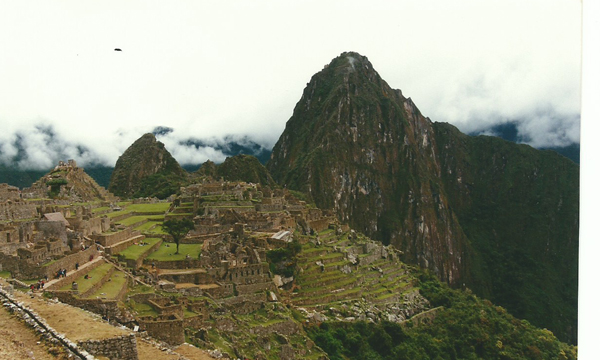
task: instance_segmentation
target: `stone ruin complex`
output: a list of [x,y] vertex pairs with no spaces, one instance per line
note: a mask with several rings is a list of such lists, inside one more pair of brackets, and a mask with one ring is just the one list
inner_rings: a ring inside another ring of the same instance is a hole
[[[256,337],[257,354],[275,348],[283,359],[301,358],[312,352],[320,352],[291,318],[290,306],[314,307],[317,302],[297,296],[295,278],[275,275],[267,257],[270,251],[289,248],[294,241],[304,246],[317,246],[332,241],[338,245],[321,250],[334,252],[324,260],[318,260],[316,265],[302,264],[303,278],[311,278],[319,272],[341,274],[359,273],[359,265],[383,278],[392,271],[378,263],[383,260],[390,262],[399,260],[393,251],[374,242],[349,245],[357,235],[338,222],[331,212],[310,207],[285,190],[238,182],[211,181],[182,188],[179,195],[160,210],[127,211],[127,206],[162,205],[154,199],[141,199],[122,205],[101,199],[86,203],[76,203],[63,199],[36,199],[25,197],[14,187],[0,184],[0,194],[5,210],[0,227],[0,270],[10,272],[15,281],[39,278],[51,279],[45,292],[61,301],[99,314],[174,347],[189,339],[202,347],[215,348],[215,336],[235,339],[244,336]],[[169,235],[156,230],[149,219],[184,217],[192,219],[195,226],[180,243],[201,248],[198,256],[174,260],[152,258],[152,254],[171,240]],[[419,312],[426,305],[411,291],[392,299],[416,304],[411,311],[390,316],[401,319]],[[328,301],[344,300],[346,291],[339,290],[314,293]],[[120,253],[147,244],[137,258],[126,258]],[[59,163],[55,171],[77,170],[75,162]],[[102,289],[113,281],[118,285],[115,293],[108,297]],[[83,277],[96,272],[100,274],[90,288]],[[320,319],[319,308],[304,313],[311,319]],[[68,270],[64,277],[56,278],[56,274],[63,269]],[[242,356],[243,350],[232,350],[231,356]],[[404,273],[395,271],[387,281]],[[343,259],[344,265],[329,267]],[[263,325],[248,327],[252,323]],[[130,289],[146,289],[141,292]]]

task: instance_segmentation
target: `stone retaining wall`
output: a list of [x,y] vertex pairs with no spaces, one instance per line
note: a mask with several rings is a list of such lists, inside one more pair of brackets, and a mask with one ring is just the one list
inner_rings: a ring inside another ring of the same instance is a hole
[[111,360],[138,360],[137,347],[137,342],[134,334],[127,335],[101,340],[96,340],[78,341],[78,346],[93,354],[105,356]]
[[259,283],[247,285],[236,285],[235,288],[239,296],[240,295],[247,295],[256,293],[262,291],[276,291],[275,285],[274,285],[273,281],[269,280],[268,282]]
[[124,250],[135,243],[135,242],[139,242],[144,240],[146,236],[139,234],[141,235],[134,236],[121,242],[115,244],[110,246],[105,247],[105,252],[110,255],[113,255],[118,253]]
[[258,326],[251,329],[250,330],[251,333],[261,336],[267,336],[273,333],[277,333],[283,335],[290,336],[298,333],[300,329],[296,323],[290,320],[286,320],[288,321],[284,321],[266,326]]
[[104,264],[104,261],[97,261],[89,265],[84,269],[72,273],[63,278],[61,278],[55,283],[50,286],[49,289],[59,289],[64,286],[71,283],[80,276],[90,271],[103,264]]
[[150,254],[156,251],[161,246],[162,242],[162,241],[163,240],[159,241],[155,244],[151,246],[142,254],[136,259],[123,259],[119,258],[119,261],[125,261],[128,268],[139,269],[144,262],[145,258]]
[[147,265],[152,265],[153,262],[157,268],[162,269],[188,269],[201,268],[202,264],[200,260],[191,258],[183,260],[175,261],[161,261],[145,259],[143,263]]
[[103,247],[111,246],[120,242],[128,239],[134,236],[140,235],[140,231],[133,231],[129,228],[127,228],[115,233],[93,235],[92,238],[100,243]]
[[141,330],[147,332],[151,336],[165,342],[170,345],[179,345],[185,342],[185,337],[183,324],[183,320],[180,318],[175,319],[155,320],[150,317],[146,318],[138,318],[138,322]]
[[84,299],[76,297],[72,291],[51,291],[50,293],[60,301],[67,304],[84,309],[102,316],[107,316],[112,319],[121,317],[121,310],[119,309],[117,300],[93,299]]
[[98,250],[96,245],[93,245],[85,250],[80,251],[73,254],[67,255],[46,266],[40,267],[39,277],[48,276],[49,280],[53,278],[59,269],[64,269],[71,270],[75,269],[75,265],[77,263],[81,266],[86,263],[90,261],[90,255],[95,259],[98,255]]

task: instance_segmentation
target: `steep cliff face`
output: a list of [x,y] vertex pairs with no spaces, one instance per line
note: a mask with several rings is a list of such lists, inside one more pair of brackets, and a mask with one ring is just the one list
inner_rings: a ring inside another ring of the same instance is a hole
[[344,53],[312,78],[277,144],[274,148],[268,167],[276,181],[295,189],[308,192],[320,208],[333,208],[342,220],[385,243],[393,244],[403,251],[405,260],[433,270],[441,278],[453,284],[463,277],[466,241],[465,236],[448,204],[441,180],[441,171],[432,122],[421,114],[410,98],[405,98],[399,90],[393,90],[376,72],[366,57],[353,53]]
[[133,143],[118,159],[111,177],[109,188],[115,195],[126,197],[140,197],[153,196],[164,198],[176,192],[179,186],[185,183],[188,175],[165,148],[163,143],[157,141],[153,134],[147,133]]
[[[434,123],[423,116],[412,101],[383,81],[366,58],[356,53],[343,53],[312,77],[277,143],[267,166],[276,181],[292,189],[308,192],[320,208],[333,208],[341,219],[372,237],[394,245],[404,252],[403,260],[431,269],[442,279],[456,286],[467,286],[505,306],[521,309],[520,315],[558,332],[562,339],[573,340],[571,331],[576,323],[576,297],[578,205],[577,199],[578,167],[570,161],[550,152],[543,152],[490,137],[468,137],[449,125]],[[546,273],[537,270],[524,276],[533,281],[525,281],[512,271],[531,271],[537,261],[547,261],[549,268],[557,257],[540,253],[554,254],[558,251],[564,255],[559,270]],[[561,321],[548,321],[543,314],[550,309],[569,308],[561,313]],[[553,304],[548,304],[534,296],[544,294],[545,286],[553,287]],[[501,282],[510,278],[521,283],[517,287]],[[551,203],[554,209],[549,216],[545,206]],[[521,294],[515,294],[515,289],[532,288]],[[530,261],[527,266],[513,266]],[[555,170],[546,169],[559,164]]]
[[239,154],[231,157],[227,157],[225,161],[218,165],[208,159],[195,173],[198,177],[207,176],[216,179],[222,179],[226,181],[241,181],[251,183],[260,184],[268,186],[276,186],[276,183],[269,172],[263,164],[262,165],[256,156]]
[[472,137],[462,134],[450,124],[434,123],[444,186],[447,190],[448,199],[471,245],[470,278],[465,282],[476,292],[509,309],[515,316],[528,319],[538,325],[552,330],[563,340],[576,342],[577,336],[578,247],[579,225],[579,167],[571,161],[553,151],[540,151],[525,145],[517,145],[497,138],[485,136]]

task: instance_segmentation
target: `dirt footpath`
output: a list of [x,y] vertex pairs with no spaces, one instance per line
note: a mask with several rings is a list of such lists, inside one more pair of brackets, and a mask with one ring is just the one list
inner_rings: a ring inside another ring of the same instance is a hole
[[0,305],[0,360],[18,360],[31,359],[42,360],[65,359],[67,357],[61,357],[61,352],[59,348],[50,348],[40,341],[34,331],[13,315],[4,307]]

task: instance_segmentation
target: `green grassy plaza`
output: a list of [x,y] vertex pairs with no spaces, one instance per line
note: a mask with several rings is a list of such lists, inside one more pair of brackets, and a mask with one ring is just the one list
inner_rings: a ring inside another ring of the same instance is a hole
[[175,243],[168,243],[164,242],[159,248],[158,250],[147,257],[148,260],[165,261],[176,261],[185,260],[187,255],[193,259],[197,259],[201,251],[203,244],[180,244],[179,249],[179,254],[175,254],[177,248]]
[[152,246],[162,240],[158,238],[147,238],[142,241],[148,245],[135,245],[130,246],[124,250],[117,254],[127,259],[136,260],[145,252]]

